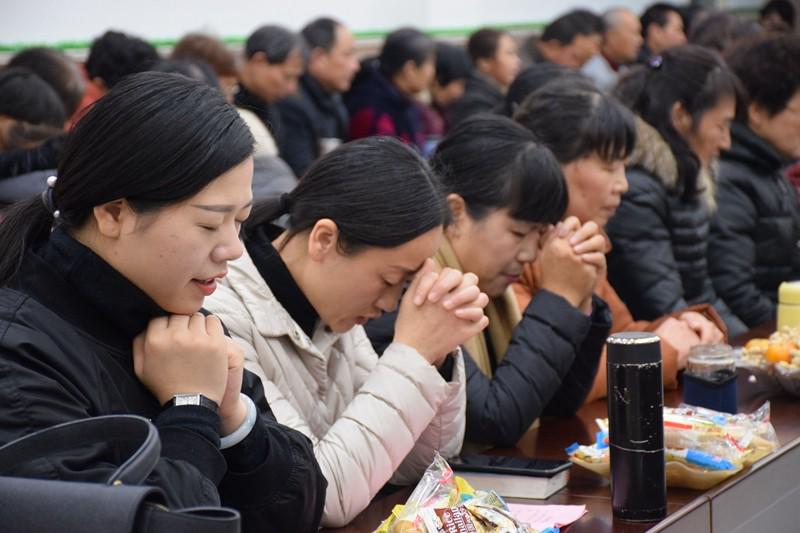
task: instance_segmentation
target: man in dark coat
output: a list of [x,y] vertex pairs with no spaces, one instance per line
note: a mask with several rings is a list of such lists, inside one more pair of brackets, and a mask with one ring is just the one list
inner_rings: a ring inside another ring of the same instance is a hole
[[245,62],[242,69],[240,86],[233,103],[238,107],[250,110],[257,115],[279,144],[284,131],[276,102],[297,92],[298,80],[303,70],[303,42],[300,36],[280,26],[269,25],[258,28],[248,38],[245,45]]
[[284,133],[279,137],[279,149],[281,157],[290,165],[299,178],[318,157],[332,150],[347,138],[348,113],[340,95],[347,91],[360,66],[355,53],[353,36],[345,26],[331,18],[319,18],[308,24],[301,32],[309,49],[309,57],[306,71],[300,79],[298,93],[278,103]]

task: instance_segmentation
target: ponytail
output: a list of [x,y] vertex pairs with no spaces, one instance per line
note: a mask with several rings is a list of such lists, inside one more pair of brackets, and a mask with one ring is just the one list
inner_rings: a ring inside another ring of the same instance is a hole
[[258,227],[265,224],[276,223],[282,216],[287,215],[291,216],[291,209],[293,201],[291,198],[291,193],[283,193],[281,195],[263,199],[254,205],[244,227],[243,234],[247,237],[252,236],[256,231]]
[[0,286],[7,286],[16,275],[20,268],[27,250],[47,240],[54,221],[53,215],[45,206],[40,196],[37,195],[29,199],[15,203],[5,214],[4,218],[0,224],[0,248],[3,252],[0,256]]

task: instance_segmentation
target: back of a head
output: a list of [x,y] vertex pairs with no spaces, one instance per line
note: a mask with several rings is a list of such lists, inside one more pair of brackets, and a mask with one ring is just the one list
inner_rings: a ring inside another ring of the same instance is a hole
[[510,216],[517,219],[537,223],[556,223],[567,209],[568,195],[563,175],[556,159],[548,149],[536,141],[532,133],[509,118],[488,114],[478,114],[458,124],[437,147],[430,164],[441,178],[446,194],[456,193],[464,199],[468,212],[473,219],[480,219],[497,209],[508,209]]
[[[56,222],[67,229],[82,227],[96,206],[124,197],[136,212],[149,212],[184,200],[194,195],[219,176],[245,160],[252,152],[253,137],[235,109],[226,103],[220,91],[181,75],[152,72],[145,72],[127,77],[93,105],[71,130],[63,149],[58,169],[58,178],[53,190],[53,207],[60,212]],[[0,228],[0,243],[6,252],[0,260],[0,285],[4,285],[16,273],[25,248],[46,239],[55,218],[38,196],[13,206]]]
[[531,94],[544,85],[555,79],[566,78],[577,80],[586,80],[585,76],[575,70],[551,63],[543,62],[532,64],[519,73],[508,89],[503,107],[497,111],[506,116],[511,117],[520,104]]
[[15,55],[9,62],[7,67],[24,67],[35,73],[46,82],[51,85],[61,99],[65,113],[68,117],[76,112],[85,91],[85,82],[76,64],[62,52],[49,48],[37,47],[24,50]]
[[[743,41],[731,50],[727,57],[728,63],[741,81],[749,102],[755,103],[773,115],[783,111],[789,101],[800,89],[800,37],[794,35],[776,34],[769,34]],[[744,111],[747,106],[740,106],[740,111]],[[740,120],[745,118],[740,112]]]
[[528,97],[521,105],[514,116],[515,120],[530,130],[536,138],[551,150],[562,165],[596,154],[602,159],[608,162],[624,160],[629,156],[635,145],[635,126],[633,114],[613,96],[603,93],[587,80],[579,81],[561,78],[546,84]]
[[394,138],[377,136],[346,143],[317,160],[306,173],[296,188],[282,200],[267,201],[256,206],[245,226],[246,233],[254,231],[260,226],[288,213],[288,233],[290,238],[312,228],[318,220],[325,218],[333,220],[339,228],[341,251],[352,255],[368,247],[390,248],[399,246],[449,221],[449,213],[436,177],[426,163],[415,151]]
[[255,30],[248,38],[245,44],[245,57],[249,59],[259,52],[263,54],[269,64],[283,64],[292,52],[297,51],[302,54],[304,51],[304,42],[300,34],[291,31],[281,26],[275,25],[265,25]]
[[190,59],[181,60],[171,59],[169,60],[162,60],[154,64],[149,70],[154,72],[158,72],[180,74],[208,85],[219,90],[219,81],[214,71],[209,64],[202,60],[198,59]]
[[445,86],[454,81],[465,80],[469,77],[472,71],[472,66],[468,53],[461,47],[447,43],[440,42],[436,44],[436,80],[440,86]]
[[783,28],[769,28],[772,29],[782,29],[790,31],[794,29],[796,20],[796,10],[794,4],[789,0],[769,0],[762,8],[759,12],[760,19],[764,20],[772,16],[776,17],[780,21]]
[[651,24],[655,24],[660,27],[664,27],[668,22],[669,13],[674,12],[680,16],[681,14],[678,8],[671,3],[654,3],[646,8],[640,19],[642,28],[642,35],[646,38],[647,36],[648,28]]
[[111,88],[124,76],[146,70],[160,58],[154,47],[142,39],[114,31],[108,31],[93,41],[85,66],[90,79],[101,79],[107,89]]
[[321,49],[327,52],[331,50],[335,45],[337,36],[336,31],[342,24],[333,18],[327,17],[320,17],[307,24],[300,32],[307,45],[310,50],[317,49]]
[[605,30],[605,25],[601,17],[585,9],[576,9],[562,15],[557,18],[547,25],[544,29],[541,36],[541,41],[556,41],[563,45],[569,44],[579,35],[587,36],[597,34],[602,35]]
[[200,60],[204,61],[213,68],[217,76],[225,76],[236,77],[238,73],[237,63],[234,54],[218,39],[209,35],[194,33],[184,36],[173,48],[170,58],[177,60]]
[[426,61],[434,57],[436,44],[434,40],[424,33],[414,28],[399,28],[386,36],[378,59],[380,70],[386,77],[390,78],[400,71],[407,62],[411,61],[417,66],[421,65]]
[[471,34],[467,42],[467,50],[474,65],[481,59],[491,59],[495,57],[497,52],[498,43],[500,39],[506,32],[492,28],[482,28]]
[[23,67],[11,67],[0,71],[0,116],[6,116],[18,121],[36,125],[43,125],[63,129],[66,116],[62,102],[53,88],[35,73]]
[[761,29],[757,22],[739,17],[730,13],[720,11],[709,13],[695,24],[692,27],[688,35],[688,41],[692,44],[723,52],[738,40],[747,37],[760,33]]

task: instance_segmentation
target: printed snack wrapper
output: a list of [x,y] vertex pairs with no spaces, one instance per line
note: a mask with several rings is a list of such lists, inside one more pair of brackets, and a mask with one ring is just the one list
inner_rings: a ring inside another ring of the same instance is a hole
[[[437,453],[433,461],[404,505],[397,505],[374,533],[546,533],[529,527],[515,519],[509,510],[505,501],[495,492],[476,491],[464,479],[454,475],[448,463]],[[551,528],[548,533],[559,531]]]
[[[752,414],[730,414],[683,404],[676,408],[664,408],[664,432],[667,486],[704,490],[708,489],[774,451],[779,444],[774,429],[769,420],[769,401]],[[572,462],[606,477],[610,475],[608,441],[608,420],[596,420],[600,430],[593,445],[583,445],[573,444],[566,450]]]

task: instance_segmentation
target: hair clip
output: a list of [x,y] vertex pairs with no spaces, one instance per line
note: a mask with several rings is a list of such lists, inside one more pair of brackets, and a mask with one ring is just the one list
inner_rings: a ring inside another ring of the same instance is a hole
[[52,215],[54,219],[58,219],[60,215],[60,211],[55,207],[54,194],[54,188],[57,181],[57,176],[51,176],[46,179],[47,186],[41,195],[42,202],[47,210]]
[[647,60],[647,64],[651,70],[656,70],[660,69],[663,63],[663,57],[660,55],[654,55]]

